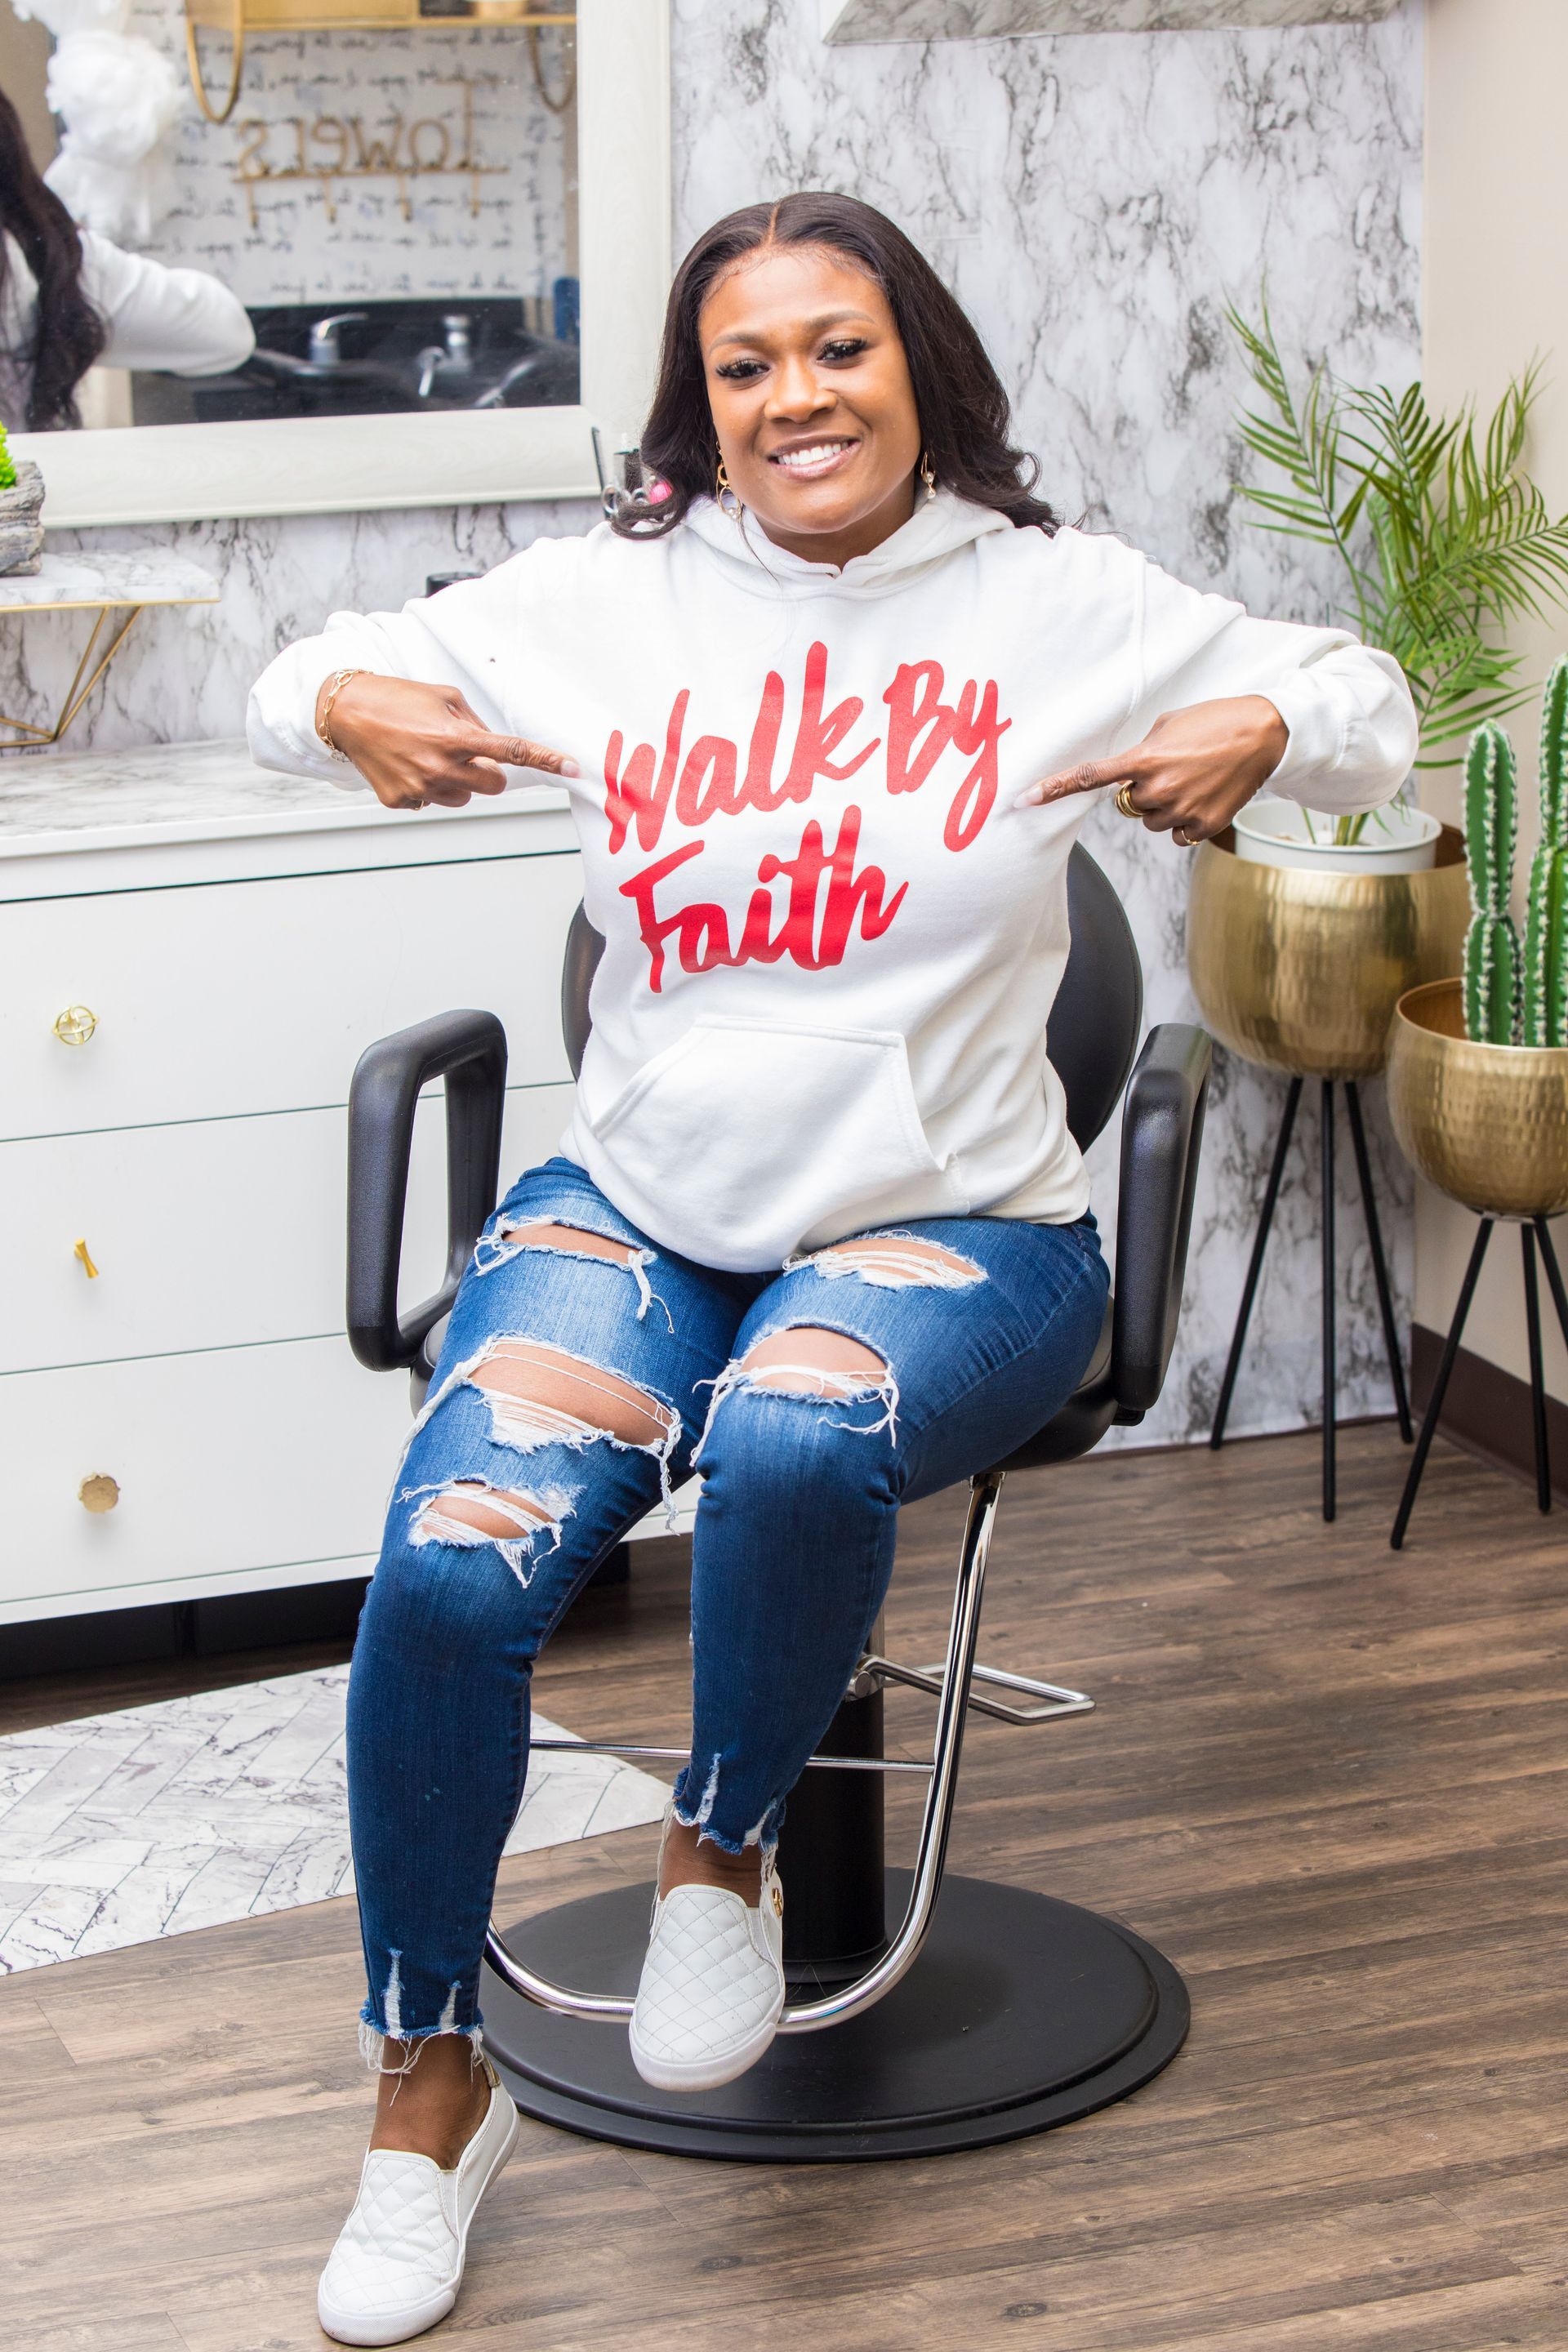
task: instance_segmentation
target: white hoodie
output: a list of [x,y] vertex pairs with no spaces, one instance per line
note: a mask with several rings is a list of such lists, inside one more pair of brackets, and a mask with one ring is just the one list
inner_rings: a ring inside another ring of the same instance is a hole
[[665,540],[630,543],[602,525],[582,539],[542,540],[485,577],[383,616],[340,615],[270,665],[250,698],[250,748],[261,763],[345,780],[313,733],[316,694],[329,672],[348,666],[458,687],[487,725],[571,754],[586,913],[607,943],[592,993],[593,1030],[563,1149],[655,1243],[720,1268],[763,1270],[855,1231],[966,1213],[1069,1222],[1087,1209],[1089,1191],[1044,1038],[1068,950],[1066,860],[1093,794],[1020,810],[1012,803],[1031,781],[1136,743],[1160,714],[1205,698],[1258,693],[1274,701],[1290,738],[1269,787],[1328,811],[1359,810],[1391,797],[1415,759],[1416,722],[1397,664],[1339,632],[1253,620],[1236,604],[1184,587],[1114,538],[1063,529],[1051,538],[941,491],[881,546],[839,568],[793,556],[705,500]]

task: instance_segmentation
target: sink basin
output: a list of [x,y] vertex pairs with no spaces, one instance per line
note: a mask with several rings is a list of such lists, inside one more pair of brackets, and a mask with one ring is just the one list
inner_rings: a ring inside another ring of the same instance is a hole
[[[578,347],[534,331],[527,318],[541,306],[515,297],[451,297],[364,300],[335,330],[336,357],[312,352],[310,329],[343,305],[333,302],[259,307],[250,310],[258,348],[241,369],[199,380],[142,372],[132,377],[133,415],[140,424],[575,404],[578,398]],[[430,352],[449,343],[446,321],[456,313],[467,318],[468,364],[430,364]]]

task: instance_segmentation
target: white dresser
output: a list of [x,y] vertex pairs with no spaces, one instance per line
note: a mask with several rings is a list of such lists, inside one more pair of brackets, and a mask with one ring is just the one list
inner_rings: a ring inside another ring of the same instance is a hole
[[[574,838],[562,793],[524,786],[459,811],[393,815],[369,796],[258,772],[239,743],[0,764],[0,1623],[342,1579],[368,1572],[409,1407],[406,1381],[357,1367],[343,1338],[345,1104],[355,1058],[374,1038],[457,1005],[493,1009],[506,1024],[510,1053],[502,1181],[555,1147],[570,1095],[558,1013],[562,947],[579,889]],[[439,1090],[421,1109],[404,1273],[408,1298],[435,1288],[445,1253]]]

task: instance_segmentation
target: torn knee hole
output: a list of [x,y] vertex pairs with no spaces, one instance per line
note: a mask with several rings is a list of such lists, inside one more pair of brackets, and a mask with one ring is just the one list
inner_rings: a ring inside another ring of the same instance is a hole
[[861,1342],[823,1327],[791,1327],[757,1342],[741,1361],[738,1371],[755,1388],[845,1397],[877,1389],[887,1380],[889,1368],[884,1359]]
[[871,1286],[890,1288],[918,1286],[952,1290],[985,1280],[984,1269],[960,1254],[922,1237],[901,1234],[859,1236],[803,1255],[791,1262],[790,1271],[806,1267],[826,1280],[855,1276]]
[[679,1416],[668,1405],[624,1376],[551,1344],[503,1337],[493,1341],[467,1376],[489,1400],[498,1436],[509,1444],[578,1443],[601,1435],[635,1447],[658,1447],[679,1433]]
[[[641,1321],[654,1297],[647,1269],[657,1261],[654,1250],[548,1218],[516,1221],[503,1218],[475,1246],[473,1268],[480,1276],[489,1274],[525,1252],[538,1251],[543,1254],[598,1261],[624,1269],[633,1276],[638,1294],[637,1320]],[[673,1333],[673,1318],[662,1300],[658,1301]]]
[[517,1538],[546,1527],[558,1530],[558,1520],[546,1501],[526,1491],[494,1488],[476,1479],[456,1481],[427,1499],[419,1516],[417,1533],[429,1540],[465,1540],[476,1534],[493,1539]]
[[479,1353],[455,1367],[426,1401],[415,1423],[409,1444],[456,1391],[468,1386],[480,1393],[489,1410],[491,1440],[500,1446],[525,1454],[555,1445],[579,1452],[598,1441],[649,1454],[658,1463],[661,1494],[668,1512],[673,1513],[668,1467],[683,1425],[675,1408],[614,1370],[550,1343],[520,1337],[499,1337],[488,1341]]
[[560,1548],[563,1523],[573,1515],[570,1496],[550,1487],[538,1492],[493,1486],[482,1479],[453,1479],[427,1491],[409,1534],[415,1549],[438,1544],[464,1550],[493,1548],[526,1588],[536,1559]]
[[724,1400],[739,1391],[787,1395],[799,1401],[870,1408],[876,1418],[836,1420],[833,1424],[857,1435],[873,1435],[885,1430],[896,1444],[899,1385],[891,1364],[861,1341],[822,1326],[790,1326],[754,1343],[742,1359],[730,1363],[712,1385],[712,1396],[706,1426],[690,1459],[700,1467]]
[[503,1223],[497,1231],[497,1241],[516,1243],[520,1247],[556,1251],[564,1254],[601,1258],[626,1265],[638,1254],[633,1244],[545,1219],[521,1223]]

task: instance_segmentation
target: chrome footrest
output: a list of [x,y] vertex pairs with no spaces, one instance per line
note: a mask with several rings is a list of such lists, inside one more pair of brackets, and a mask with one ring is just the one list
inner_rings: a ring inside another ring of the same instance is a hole
[[[1090,1696],[1062,1685],[977,1664],[971,1668],[971,1681],[1023,1693],[1045,1703],[1023,1708],[985,1697],[972,1687],[967,1694],[967,1706],[998,1720],[1016,1725],[1026,1725],[1093,1711],[1095,1702]],[[893,1683],[941,1696],[947,1674],[944,1662],[914,1669],[870,1653],[861,1660],[858,1679],[862,1675],[869,1682]]]
[[[690,1756],[689,1748],[675,1748],[614,1741],[547,1737],[531,1739],[531,1749],[584,1754],[603,1754],[641,1760],[685,1764]],[[923,1759],[911,1761],[815,1754],[806,1759],[806,1769],[816,1768],[846,1770],[930,1775],[935,1763]]]
[[[845,2021],[873,2006],[914,1964],[929,1933],[942,1873],[955,1796],[967,1708],[963,1703],[973,1671],[985,1568],[1003,1481],[1001,1472],[989,1471],[973,1480],[938,1707],[931,1764],[889,1768],[929,1772],[918,1853],[906,1916],[882,1957],[857,1981],[811,2000],[787,2005],[779,2022],[780,2032],[810,2032]],[[509,1951],[492,1924],[484,1947],[489,1965],[512,1990],[544,2008],[582,2019],[615,2022],[628,2019],[634,2003],[623,1997],[593,1995],[544,1979]],[[557,1747],[605,1747],[616,1754],[626,1751],[608,1743],[553,1742]],[[852,1759],[821,1757],[811,1760],[841,1769]],[[860,1768],[890,1769],[880,1759],[853,1759]]]
[[[889,1681],[925,1691],[938,1699],[932,1758],[929,1763],[816,1754],[807,1763],[825,1769],[928,1776],[917,1860],[906,1915],[884,1955],[857,1981],[817,1999],[786,2006],[778,2029],[784,2033],[816,2032],[865,2011],[902,1979],[917,1958],[929,1932],[942,1878],[956,1790],[965,1720],[970,1708],[1017,1725],[1090,1711],[1094,1702],[1085,1694],[974,1663],[984,1578],[1003,1478],[994,1469],[973,1479],[945,1661],[939,1665],[911,1669],[870,1652],[863,1657],[848,1696],[864,1696]],[[513,1991],[548,2010],[581,2019],[623,2023],[633,2011],[629,1998],[590,1994],[544,1979],[510,1953],[492,1925],[484,1946],[489,1964]],[[688,1750],[622,1742],[546,1738],[532,1743],[541,1749],[608,1754],[653,1761],[685,1763]],[[977,1682],[1026,1695],[1043,1704],[1022,1708],[983,1696],[972,1686]]]

